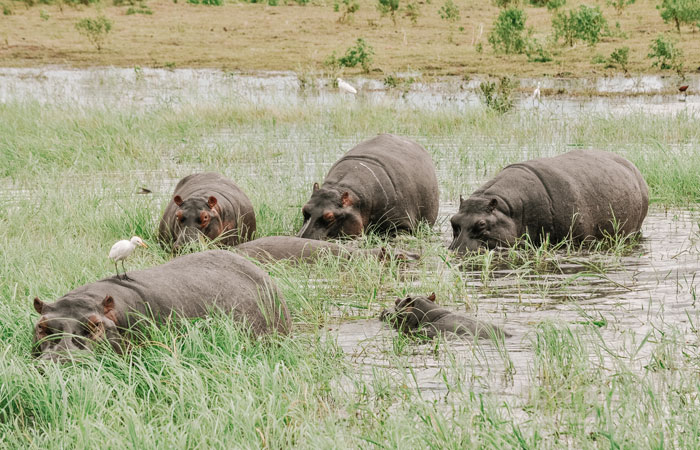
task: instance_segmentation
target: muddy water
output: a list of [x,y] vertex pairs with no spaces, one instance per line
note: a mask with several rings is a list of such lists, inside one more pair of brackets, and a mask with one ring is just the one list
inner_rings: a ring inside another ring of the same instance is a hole
[[[442,374],[462,364],[468,375],[466,381],[473,388],[509,396],[517,396],[527,392],[533,361],[532,337],[536,323],[549,319],[566,323],[587,333],[591,333],[590,323],[594,322],[601,339],[610,351],[626,354],[630,340],[640,342],[646,334],[658,330],[675,329],[693,339],[693,327],[700,317],[696,304],[700,281],[700,212],[652,209],[643,226],[643,239],[630,255],[619,258],[595,255],[566,258],[559,269],[544,273],[521,273],[505,270],[496,270],[489,280],[483,280],[481,272],[462,271],[462,282],[471,287],[469,299],[452,299],[446,308],[500,325],[515,336],[505,340],[505,348],[508,358],[503,358],[497,347],[489,342],[478,343],[453,341],[448,344],[456,356],[456,362],[444,358],[444,352],[434,352],[435,344],[413,344],[409,350],[416,385],[425,396],[443,397],[449,393]],[[333,333],[355,367],[367,377],[372,377],[372,368],[388,366],[388,361],[395,357],[393,351],[395,331],[375,319],[341,323],[331,327]],[[632,364],[640,368],[649,362],[649,353],[643,349]],[[452,205],[445,205],[440,212],[444,216],[452,215],[456,208]],[[443,241],[450,242],[450,230],[442,226]],[[600,270],[590,268],[594,260]]]
[[[463,110],[480,104],[477,93],[481,78],[465,79],[456,77],[438,78],[425,81],[417,74],[404,74],[399,87],[389,88],[380,80],[357,77],[346,79],[360,90],[356,97],[339,93],[330,80],[311,77],[305,88],[295,73],[283,72],[244,74],[205,69],[177,69],[173,70],[141,68],[126,69],[114,68],[82,69],[45,68],[37,69],[0,68],[0,102],[19,100],[34,100],[44,103],[65,103],[114,107],[138,107],[218,104],[222,102],[249,102],[258,105],[326,105],[351,101],[385,102],[430,109],[449,107]],[[690,75],[685,80],[672,76],[643,75],[626,77],[620,76],[586,79],[550,78],[521,80],[516,100],[519,108],[539,110],[556,115],[595,112],[622,114],[637,110],[652,113],[669,113],[683,111],[700,112],[700,75]],[[682,84],[689,85],[688,95],[679,95],[677,89]],[[538,101],[532,94],[538,83],[543,94]]]

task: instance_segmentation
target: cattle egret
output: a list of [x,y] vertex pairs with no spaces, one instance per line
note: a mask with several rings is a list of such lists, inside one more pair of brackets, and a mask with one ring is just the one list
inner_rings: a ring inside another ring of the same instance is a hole
[[346,92],[352,94],[357,94],[357,90],[351,85],[346,82],[340,78],[337,78],[337,80],[338,86],[341,91]]
[[540,102],[540,81],[539,83],[538,81],[537,86],[534,91],[531,98],[532,98],[533,104],[533,106],[536,100],[537,104],[541,103]]
[[109,258],[114,261],[117,278],[119,278],[118,266],[116,264],[121,260],[124,274],[123,280],[128,280],[128,278],[124,264],[125,259],[133,252],[137,245],[147,248],[147,246],[140,237],[134,236],[129,240],[120,240],[113,245],[109,253]]

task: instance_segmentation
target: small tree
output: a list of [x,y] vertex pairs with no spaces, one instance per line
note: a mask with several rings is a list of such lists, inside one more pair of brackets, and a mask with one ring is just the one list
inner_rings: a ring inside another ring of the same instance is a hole
[[83,35],[95,46],[99,52],[102,48],[107,35],[110,31],[112,27],[112,22],[104,16],[99,16],[94,19],[86,18],[79,20],[75,25],[75,26],[79,33]]
[[500,8],[516,7],[520,4],[520,0],[491,0],[495,7],[496,6]]
[[324,62],[324,65],[335,70],[341,67],[347,67],[351,68],[356,66],[359,64],[363,69],[365,73],[369,73],[374,53],[373,48],[365,42],[363,38],[357,38],[356,45],[347,49],[345,55],[336,59],[335,52],[328,57]]
[[692,25],[700,22],[700,0],[663,0],[661,4],[656,7],[660,10],[660,14],[665,23],[673,22],[675,25],[679,34],[681,32],[680,28],[681,24],[687,24]]
[[336,12],[340,10],[341,3],[343,6],[341,16],[337,19],[338,23],[347,23],[351,22],[353,17],[354,13],[358,11],[360,7],[358,0],[342,0],[340,3],[336,0],[336,2],[334,5],[334,9]]
[[584,5],[580,5],[579,9],[570,10],[568,15],[564,12],[560,12],[553,18],[552,23],[555,34],[555,39],[563,38],[566,45],[572,46],[576,40],[581,40],[591,45],[595,45],[599,40],[602,33],[607,27],[607,23],[599,7],[591,7]]
[[382,17],[388,14],[390,15],[393,23],[396,24],[396,13],[399,8],[399,0],[378,0],[377,9],[381,12]]
[[493,30],[489,33],[488,40],[497,52],[500,51],[507,54],[512,53],[524,53],[527,43],[527,38],[525,30],[525,26],[526,16],[523,10],[516,8],[510,8],[505,10],[501,11],[495,22]]
[[406,5],[404,9],[404,15],[409,18],[409,19],[413,24],[417,24],[418,17],[420,16],[420,10],[418,1],[410,1]]
[[562,7],[566,4],[566,0],[529,0],[531,5],[541,7],[546,6],[547,9],[551,11],[553,10],[557,10]]
[[648,58],[656,60],[652,63],[652,67],[657,67],[662,70],[669,69],[674,69],[680,73],[683,67],[682,62],[682,51],[676,47],[673,41],[664,35],[658,35],[657,37],[650,46],[651,51],[648,55]]
[[629,70],[627,70],[629,54],[629,47],[621,47],[616,49],[612,52],[608,61],[608,65],[619,65],[622,70],[626,73]]
[[621,15],[625,7],[635,3],[636,0],[607,0],[607,4],[610,6],[614,7],[616,10],[618,15]]
[[453,23],[459,21],[460,17],[460,12],[458,6],[451,0],[446,0],[443,6],[439,10],[440,17],[444,20]]
[[499,83],[486,81],[479,84],[479,96],[487,108],[500,114],[507,112],[512,109],[514,105],[513,92],[518,83],[505,76],[500,78]]

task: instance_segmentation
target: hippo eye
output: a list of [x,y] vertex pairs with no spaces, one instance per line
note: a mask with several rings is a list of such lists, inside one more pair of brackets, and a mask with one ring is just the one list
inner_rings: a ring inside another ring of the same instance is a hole
[[461,230],[460,226],[456,224],[452,224],[453,234],[455,237],[459,236]]
[[310,216],[310,215],[306,210],[302,210],[302,212],[304,220],[305,221],[309,220]]

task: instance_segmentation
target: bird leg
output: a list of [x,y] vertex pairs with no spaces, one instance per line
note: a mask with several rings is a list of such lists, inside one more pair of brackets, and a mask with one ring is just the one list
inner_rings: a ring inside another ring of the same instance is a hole
[[133,281],[132,279],[127,276],[127,273],[124,264],[124,260],[122,260],[123,274],[123,280],[126,280]]
[[118,262],[116,261],[114,262],[115,266],[116,274],[117,279],[121,279],[119,275],[118,266]]

